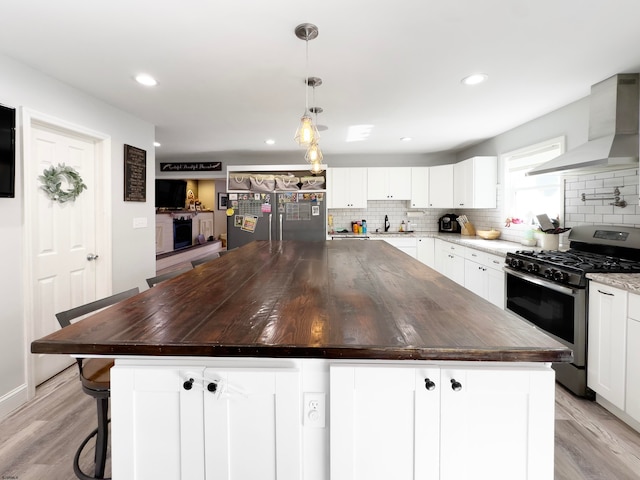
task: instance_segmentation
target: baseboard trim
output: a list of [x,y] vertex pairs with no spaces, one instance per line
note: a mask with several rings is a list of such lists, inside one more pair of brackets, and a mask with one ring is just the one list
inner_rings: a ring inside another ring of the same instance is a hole
[[24,384],[20,386],[0,397],[0,420],[1,420],[8,416],[13,411],[26,403],[28,399],[27,385]]

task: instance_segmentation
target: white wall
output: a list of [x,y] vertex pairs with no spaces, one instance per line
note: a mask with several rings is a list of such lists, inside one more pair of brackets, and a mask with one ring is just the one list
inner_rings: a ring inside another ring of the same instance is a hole
[[[634,227],[640,227],[640,205],[638,205],[638,167],[625,170],[603,172],[598,174],[565,175],[565,226],[570,227],[586,224],[619,225]],[[566,151],[570,150],[586,142],[588,138],[589,110],[589,97],[582,99],[456,154],[459,160],[478,155],[499,155],[563,135],[566,140]],[[505,215],[502,208],[504,204],[503,191],[500,187],[498,197],[498,209],[477,210],[465,212],[476,228],[485,229],[493,227],[503,230],[502,239],[517,241],[525,234],[522,230],[510,229],[504,227]],[[611,192],[615,186],[620,187],[622,198],[629,203],[625,208],[611,206],[607,200],[581,202],[580,193],[594,193]],[[499,162],[499,186],[504,187],[504,164]],[[566,244],[568,233],[561,236],[561,243]]]
[[[113,252],[100,252],[101,258],[112,258],[114,292],[137,286],[144,288],[146,278],[155,275],[154,193],[155,159],[154,145],[154,126],[9,58],[0,54],[0,103],[15,108],[19,111],[21,107],[111,136],[112,154],[112,216]],[[22,391],[26,382],[26,359],[29,349],[24,337],[23,270],[23,181],[37,181],[23,178],[21,138],[23,132],[17,127],[16,199],[0,199],[0,237],[1,241],[0,258],[3,273],[0,277],[0,331],[0,418],[7,413],[7,409],[15,406],[16,392]],[[132,145],[147,151],[147,202],[123,202],[124,176],[123,160],[124,144]],[[147,217],[149,228],[132,229],[133,220],[137,217]],[[17,120],[19,126],[21,121],[20,115]]]

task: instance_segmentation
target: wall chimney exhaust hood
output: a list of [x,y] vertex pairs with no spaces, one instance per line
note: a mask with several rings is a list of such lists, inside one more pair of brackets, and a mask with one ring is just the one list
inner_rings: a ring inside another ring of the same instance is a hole
[[582,174],[638,167],[639,161],[639,74],[617,74],[591,87],[588,142],[573,149],[531,170],[527,175],[536,175],[550,173]]

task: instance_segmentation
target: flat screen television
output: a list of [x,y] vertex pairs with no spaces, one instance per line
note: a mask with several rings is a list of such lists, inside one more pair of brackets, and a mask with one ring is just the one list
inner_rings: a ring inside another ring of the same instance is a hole
[[176,209],[184,209],[186,202],[186,196],[187,182],[183,180],[156,179],[155,184],[155,208]]
[[11,198],[15,197],[15,109],[0,105],[0,197]]

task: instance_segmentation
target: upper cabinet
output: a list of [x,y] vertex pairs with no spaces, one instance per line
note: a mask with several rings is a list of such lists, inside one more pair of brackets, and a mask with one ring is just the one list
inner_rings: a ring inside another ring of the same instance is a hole
[[424,208],[429,207],[429,167],[411,167],[411,191],[410,208]]
[[444,165],[430,167],[429,176],[429,207],[436,208],[452,208],[453,204],[454,164]]
[[363,209],[367,208],[367,168],[332,168],[327,170],[328,208],[352,208]]
[[497,162],[497,157],[491,156],[477,156],[454,164],[453,169],[453,204],[454,208],[496,208]]
[[412,167],[380,167],[378,168],[368,168],[367,191],[367,200],[411,200]]

